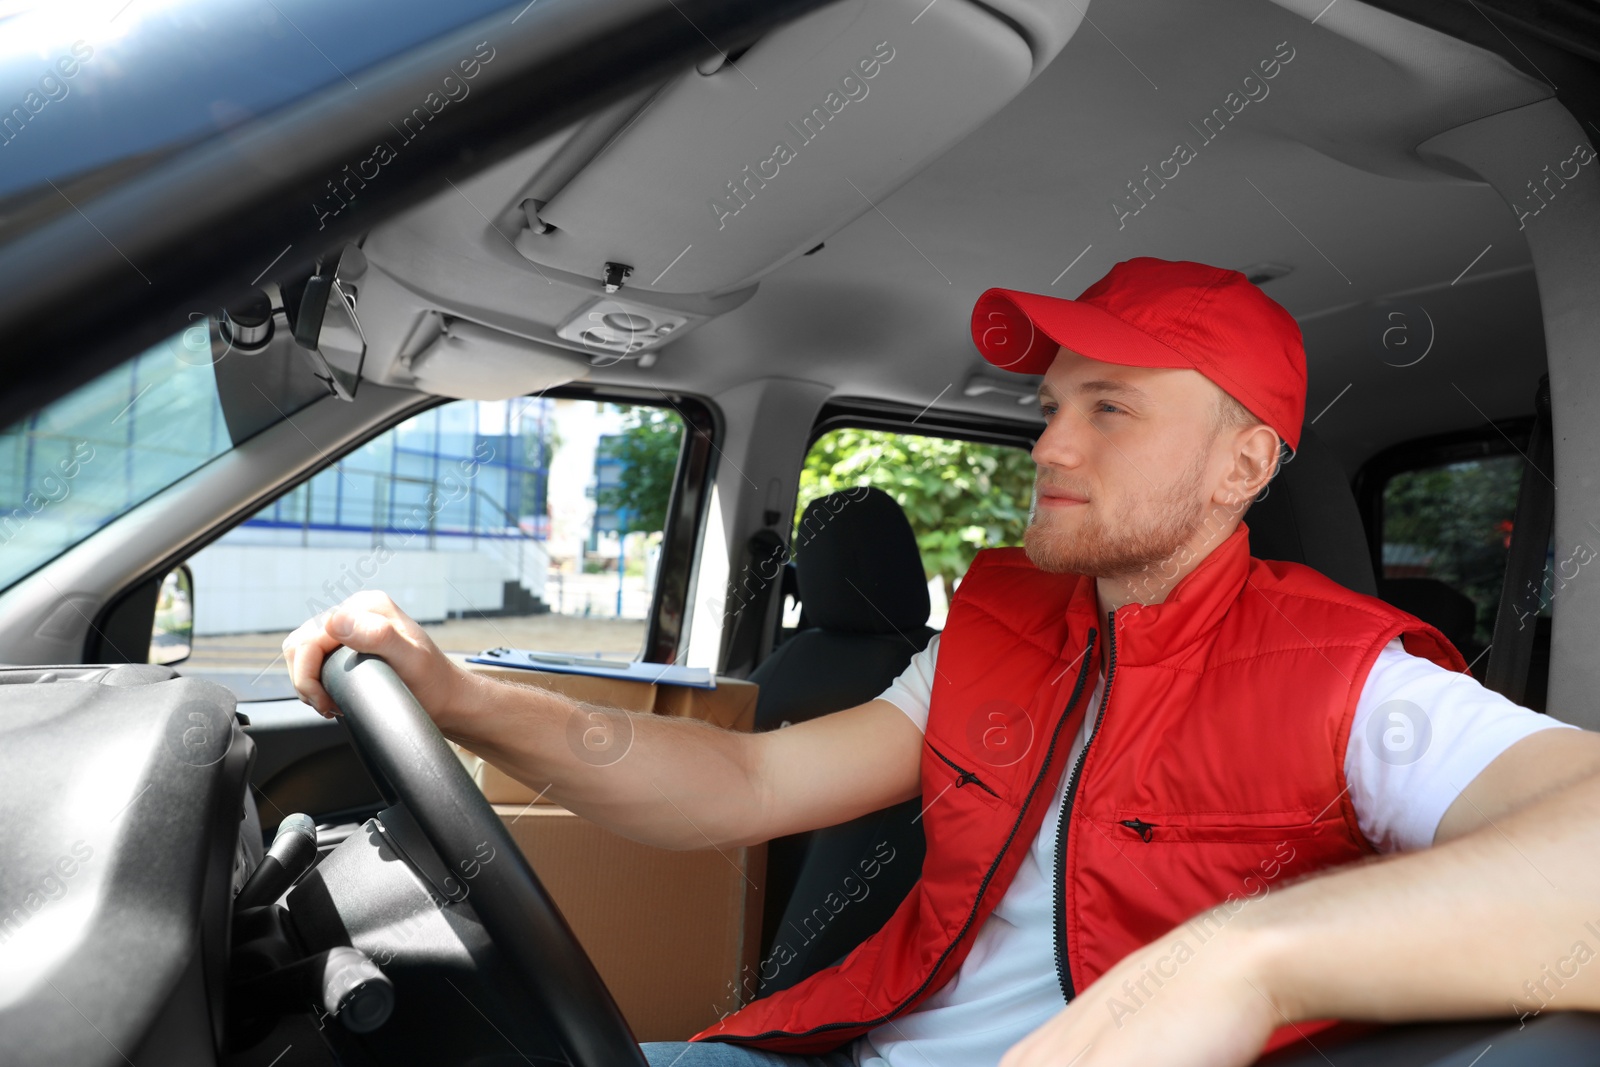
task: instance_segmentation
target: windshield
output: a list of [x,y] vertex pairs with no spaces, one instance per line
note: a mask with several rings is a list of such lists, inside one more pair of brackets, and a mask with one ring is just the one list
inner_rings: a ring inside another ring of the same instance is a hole
[[137,505],[232,448],[203,322],[155,346],[0,434],[0,589],[7,588]]
[[0,4],[0,142],[7,150],[7,166],[0,174],[0,198],[28,190],[43,191],[54,210],[71,210],[46,183],[112,165],[135,169],[173,149],[213,137],[317,91],[341,85],[356,93],[364,71],[432,39],[507,6],[503,0],[348,0],[332,4],[316,0],[171,0],[128,4],[81,0],[38,3]]

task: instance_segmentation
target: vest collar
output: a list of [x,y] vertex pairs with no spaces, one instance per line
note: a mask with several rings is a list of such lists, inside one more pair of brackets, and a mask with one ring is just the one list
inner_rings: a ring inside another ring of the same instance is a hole
[[[1127,663],[1153,663],[1168,659],[1216,627],[1243,591],[1250,564],[1248,529],[1242,520],[1234,532],[1214,548],[1193,571],[1184,576],[1161,603],[1146,605],[1131,603],[1115,611],[1118,660]],[[1100,642],[1105,642],[1105,618],[1099,614],[1095,581],[1087,578],[1079,583],[1066,611],[1070,619],[1101,631]]]

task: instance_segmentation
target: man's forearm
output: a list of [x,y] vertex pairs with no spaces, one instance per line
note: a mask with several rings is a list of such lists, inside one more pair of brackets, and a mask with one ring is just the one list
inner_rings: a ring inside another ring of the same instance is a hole
[[1475,1016],[1529,1017],[1547,1010],[1600,1009],[1600,758],[1595,735],[1574,733],[1556,742],[1589,748],[1588,758],[1555,759],[1539,733],[1506,751],[1460,795],[1479,822],[1434,848],[1335,869],[1249,900],[1221,903],[1120,960],[1053,1018],[1007,1052],[1001,1067],[1102,1067],[1157,1062],[1177,1067],[1241,1067],[1254,1062],[1272,1033],[1287,1024],[1324,1019],[1392,1021]]
[[745,843],[759,824],[762,805],[753,770],[751,737],[694,720],[627,712],[580,703],[548,690],[502,683],[475,676],[453,707],[435,717],[446,736],[560,805],[629,838],[664,848],[689,849]]
[[1543,1010],[1600,1009],[1600,778],[1589,777],[1453,842],[1420,853],[1392,857],[1290,886],[1256,902],[1240,915],[1239,930],[1264,989],[1287,1019],[1327,1018],[1395,1020],[1434,1016],[1530,1014]]

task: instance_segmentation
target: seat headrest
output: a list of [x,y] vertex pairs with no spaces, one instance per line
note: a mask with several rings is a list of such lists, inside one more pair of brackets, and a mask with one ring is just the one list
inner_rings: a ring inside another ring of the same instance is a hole
[[931,609],[926,580],[914,533],[900,505],[881,489],[858,487],[816,499],[805,509],[796,538],[796,566],[800,597],[808,623],[825,629],[866,633],[909,633],[925,625]]
[[1373,563],[1358,508],[1344,470],[1330,449],[1307,426],[1303,431],[1299,449],[1274,478],[1266,495],[1255,502],[1246,513],[1252,555],[1258,558],[1306,564],[1355,592],[1376,596],[1377,592]]
[[1477,605],[1467,596],[1438,579],[1421,577],[1383,579],[1379,583],[1379,594],[1384,601],[1435,626],[1460,650],[1473,645],[1477,616]]

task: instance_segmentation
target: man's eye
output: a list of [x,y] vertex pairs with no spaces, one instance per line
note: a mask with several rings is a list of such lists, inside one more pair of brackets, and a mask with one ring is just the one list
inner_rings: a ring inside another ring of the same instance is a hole
[[1100,412],[1121,413],[1121,409],[1110,402],[1101,401],[1096,404],[1096,411]]
[[1040,413],[1043,418],[1048,419],[1057,413],[1057,406],[1053,404],[1045,404],[1040,406]]

